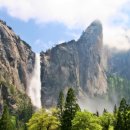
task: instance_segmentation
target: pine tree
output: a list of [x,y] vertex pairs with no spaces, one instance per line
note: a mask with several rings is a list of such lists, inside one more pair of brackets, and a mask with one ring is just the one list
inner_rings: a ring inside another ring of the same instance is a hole
[[62,91],[59,93],[58,104],[57,102],[57,107],[59,111],[59,117],[61,121],[61,119],[63,114],[64,106],[64,95]]
[[7,105],[4,105],[4,110],[2,116],[0,120],[0,130],[15,130],[15,129],[12,122],[11,121],[11,117],[9,113],[9,111]]
[[117,112],[117,108],[116,104],[115,104],[113,112],[113,113],[116,117]]
[[127,116],[126,121],[127,127],[126,125],[127,129],[128,130],[130,130],[130,109],[127,111],[126,118]]
[[128,106],[125,99],[123,98],[120,103],[120,104],[117,116],[117,120],[114,130],[127,130],[127,114]]
[[80,107],[79,106],[76,102],[76,97],[74,93],[74,91],[71,87],[68,91],[65,104],[65,109],[63,115],[62,123],[61,130],[71,130],[72,126],[72,122],[71,122],[73,119],[77,111],[80,111]]
[[99,117],[99,113],[100,112],[96,111],[96,116]]
[[104,108],[103,113],[103,114],[108,112],[106,108]]

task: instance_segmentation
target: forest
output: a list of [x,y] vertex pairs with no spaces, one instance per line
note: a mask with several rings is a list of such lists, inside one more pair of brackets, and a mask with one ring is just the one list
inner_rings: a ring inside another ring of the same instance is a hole
[[0,120],[0,130],[130,130],[130,104],[129,106],[124,98],[123,97],[118,107],[115,105],[112,113],[108,112],[104,107],[104,111],[101,113],[98,112],[92,113],[86,110],[81,110],[81,109],[77,103],[77,101],[74,90],[71,88],[69,88],[67,94],[66,99],[62,91],[60,92],[58,100],[57,106],[54,108],[47,109],[43,108],[37,111],[35,111],[31,108],[23,109],[20,115],[11,113],[7,104],[5,100],[4,104],[4,108],[3,113]]

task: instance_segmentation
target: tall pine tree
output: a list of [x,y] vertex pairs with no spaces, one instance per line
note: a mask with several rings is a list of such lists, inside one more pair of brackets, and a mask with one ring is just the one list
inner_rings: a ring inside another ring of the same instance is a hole
[[125,99],[123,98],[120,103],[120,104],[117,116],[117,120],[114,130],[127,130],[127,114],[128,106]]
[[63,114],[64,106],[64,95],[62,90],[59,94],[58,103],[57,102],[57,107],[59,111],[59,117],[61,121],[61,119]]
[[114,116],[116,116],[117,112],[117,108],[116,104],[115,104],[113,112]]
[[65,104],[65,109],[63,113],[62,121],[61,125],[62,123],[61,130],[71,130],[72,126],[72,122],[71,122],[73,119],[76,113],[76,112],[80,110],[80,108],[76,101],[76,97],[73,89],[71,87],[68,91]]

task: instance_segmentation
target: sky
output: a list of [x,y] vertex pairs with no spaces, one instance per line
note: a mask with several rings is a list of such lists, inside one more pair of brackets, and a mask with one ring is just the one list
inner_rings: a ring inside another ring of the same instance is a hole
[[16,34],[18,35],[25,41],[32,46],[33,51],[37,52],[44,51],[60,43],[74,39],[77,40],[80,36],[83,30],[85,30],[90,23],[96,19],[100,20],[103,26],[103,38],[105,44],[111,47],[116,47],[117,49],[126,50],[130,48],[130,0],[0,0],[0,19],[6,21],[7,25],[11,26]]

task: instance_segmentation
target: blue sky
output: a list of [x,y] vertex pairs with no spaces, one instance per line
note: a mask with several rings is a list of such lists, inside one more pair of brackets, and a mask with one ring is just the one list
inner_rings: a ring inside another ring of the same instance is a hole
[[115,47],[119,49],[129,49],[130,45],[129,41],[126,37],[130,37],[130,0],[102,0],[64,0],[26,0],[0,0],[0,19],[5,20],[8,25],[12,27],[15,33],[32,46],[33,51],[37,52],[44,51],[62,42],[67,41],[74,39],[78,39],[80,35],[93,20],[98,19],[102,22],[103,25],[104,43],[111,47]]
[[76,37],[73,33],[77,34],[77,35],[81,33],[81,29],[73,29],[69,30],[64,24],[60,24],[55,22],[43,24],[36,24],[34,20],[24,21],[17,18],[12,17],[9,15],[7,13],[5,9],[0,9],[0,19],[6,21],[7,25],[9,25],[13,29],[15,33],[21,37],[21,39],[25,40],[28,44],[30,44],[33,50],[33,51],[37,52],[44,51],[48,49],[57,44],[74,39],[75,39],[79,36]]

